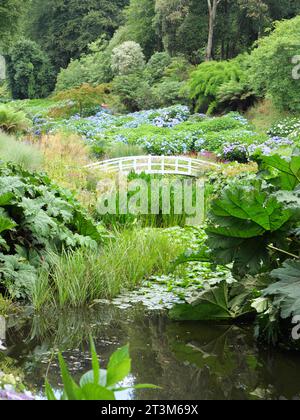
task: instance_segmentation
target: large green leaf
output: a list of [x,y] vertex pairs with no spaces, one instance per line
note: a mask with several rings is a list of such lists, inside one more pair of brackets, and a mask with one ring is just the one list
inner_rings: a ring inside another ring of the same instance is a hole
[[2,215],[0,211],[0,234],[5,231],[13,229],[16,225],[16,223],[12,220],[9,218]]
[[211,288],[200,293],[197,298],[189,303],[175,305],[169,312],[170,318],[177,321],[184,320],[194,321],[199,320],[199,321],[218,320],[225,320],[232,319],[232,315],[228,306],[228,284],[224,281],[216,287]]
[[283,265],[283,267],[275,270],[271,273],[272,277],[280,280],[267,288],[264,293],[265,296],[274,296],[274,304],[280,308],[282,318],[286,319],[287,318],[294,315],[300,315],[300,260],[287,260]]
[[283,267],[272,271],[271,276],[274,278],[276,278],[286,282],[293,282],[300,281],[300,260],[287,260],[283,265]]
[[240,184],[235,186],[231,185],[224,190],[220,198],[214,201],[211,208],[211,218],[208,231],[226,236],[241,238],[249,238],[261,235],[266,231],[272,232],[277,230],[289,220],[290,216],[290,212],[283,208],[282,204],[273,196],[263,190],[261,181],[256,181],[251,185]]
[[115,400],[115,396],[114,392],[102,386],[98,385],[94,383],[88,383],[81,388],[82,400],[97,401],[111,401]]
[[299,151],[295,151],[291,157],[283,157],[279,155],[263,156],[261,164],[261,169],[267,169],[271,168],[276,172],[278,176],[275,184],[282,189],[292,191],[300,182],[300,156]]
[[107,387],[112,387],[114,386],[123,380],[129,375],[131,368],[131,360],[129,354],[129,347],[128,345],[121,348],[114,353],[111,357],[108,364],[107,371]]
[[74,381],[71,376],[69,372],[66,364],[61,354],[59,352],[58,359],[59,357],[59,362],[62,378],[64,386],[64,399],[76,401],[76,400],[80,399],[81,390],[80,389]]
[[3,207],[1,206],[6,206],[10,204],[11,204],[13,197],[14,199],[14,194],[12,193],[7,193],[0,195],[0,206]]

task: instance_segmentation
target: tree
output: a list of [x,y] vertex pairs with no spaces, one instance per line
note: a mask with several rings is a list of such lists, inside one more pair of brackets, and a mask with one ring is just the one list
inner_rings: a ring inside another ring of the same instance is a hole
[[155,18],[154,22],[158,36],[161,38],[164,49],[171,55],[173,56],[178,53],[178,31],[181,25],[188,14],[189,8],[190,0],[155,0]]
[[241,10],[245,10],[246,16],[255,21],[257,25],[258,34],[259,38],[262,34],[264,28],[269,22],[270,24],[269,7],[264,0],[238,0],[239,5]]
[[23,16],[25,9],[28,4],[28,0],[1,0],[0,5],[0,25],[1,31],[0,44],[0,48],[4,49],[10,42],[18,33],[21,17]]
[[149,58],[154,52],[155,48],[159,47],[159,40],[155,31],[153,23],[155,16],[155,0],[131,0],[129,6],[125,10],[125,31],[127,40],[135,41],[140,44],[147,58]]
[[84,110],[87,108],[95,106],[100,106],[104,103],[106,103],[111,92],[109,85],[101,85],[94,87],[88,84],[83,84],[82,86],[60,92],[55,97],[56,100],[61,101],[71,101],[75,103],[80,116],[83,116]]
[[127,41],[122,44],[118,47],[114,48],[112,55],[112,69],[115,74],[119,76],[131,74],[143,69],[145,66],[145,58],[142,49],[140,45],[132,41]]
[[213,50],[214,32],[216,21],[217,14],[217,10],[218,6],[222,0],[207,0],[208,4],[209,16],[209,30],[207,47],[206,52],[206,61],[211,61],[213,58]]
[[88,51],[88,45],[99,38],[104,34],[109,40],[120,25],[122,18],[121,13],[124,7],[128,4],[128,0],[91,0],[87,1],[77,0],[33,0],[32,5],[28,13],[28,25],[27,32],[29,36],[43,47],[50,57],[57,70],[61,68],[66,68],[72,58],[75,59]]
[[281,110],[293,112],[300,112],[299,96],[300,92],[300,85],[297,71],[298,59],[300,52],[299,44],[300,34],[300,15],[295,18],[275,23],[275,30],[268,36],[263,37],[259,40],[257,48],[252,51],[251,58],[250,81],[258,95],[266,94],[272,98],[276,107]]
[[6,56],[7,68],[7,74],[9,83],[12,93],[14,99],[40,98],[48,96],[53,89],[54,85],[54,76],[53,69],[47,56],[35,42],[25,39],[21,39],[15,43]]

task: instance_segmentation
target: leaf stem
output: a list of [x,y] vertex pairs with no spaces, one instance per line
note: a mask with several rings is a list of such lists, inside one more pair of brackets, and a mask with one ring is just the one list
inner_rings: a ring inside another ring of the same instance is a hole
[[300,257],[294,254],[290,253],[289,252],[278,248],[272,245],[268,245],[268,249],[269,248],[272,250],[274,250],[285,254],[293,258],[300,259]]

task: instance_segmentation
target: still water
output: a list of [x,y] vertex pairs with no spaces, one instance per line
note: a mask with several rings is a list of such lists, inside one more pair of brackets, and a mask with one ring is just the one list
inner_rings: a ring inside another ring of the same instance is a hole
[[8,319],[6,327],[6,341],[7,351],[1,354],[0,363],[9,363],[14,369],[22,371],[25,376],[25,383],[31,389],[42,391],[46,373],[52,386],[60,388],[60,376],[57,361],[57,349],[62,350],[71,372],[77,379],[90,368],[90,358],[88,342],[89,333],[93,335],[102,366],[106,365],[109,355],[120,346],[129,343],[132,360],[132,374],[127,383],[152,383],[160,386],[162,390],[144,390],[131,392],[122,395],[122,399],[175,399],[179,400],[200,399],[205,400],[220,399],[224,400],[235,399],[300,399],[300,354],[259,348],[253,338],[253,330],[247,326],[232,326],[195,323],[171,322],[163,311],[147,311],[139,306],[126,310],[107,305],[99,305],[89,310],[64,313],[50,313],[46,315],[15,317]]

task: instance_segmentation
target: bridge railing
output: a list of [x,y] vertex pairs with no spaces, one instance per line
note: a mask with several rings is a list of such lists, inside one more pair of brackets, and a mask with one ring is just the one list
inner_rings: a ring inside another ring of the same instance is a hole
[[150,155],[148,156],[138,156],[118,158],[97,162],[87,166],[87,168],[101,170],[109,173],[116,172],[126,173],[133,172],[140,173],[144,172],[150,174],[159,174],[163,175],[167,174],[182,175],[195,177],[202,173],[206,169],[219,167],[219,165],[215,163],[202,160],[178,156],[154,156]]

